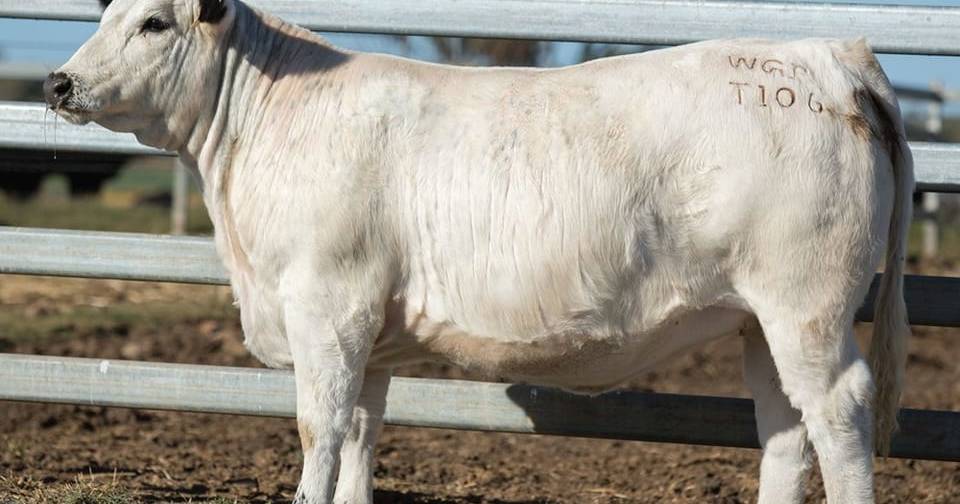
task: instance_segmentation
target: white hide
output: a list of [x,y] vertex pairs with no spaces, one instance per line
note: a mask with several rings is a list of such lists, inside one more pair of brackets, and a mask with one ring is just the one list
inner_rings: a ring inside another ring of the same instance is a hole
[[[884,309],[889,334],[877,340],[899,342],[905,333],[899,267],[913,171],[892,91],[865,42],[719,40],[550,70],[454,67],[338,50],[309,33],[230,0],[225,18],[215,22],[196,22],[202,0],[118,0],[106,11],[100,32],[61,70],[74,79],[77,96],[57,109],[66,118],[135,132],[144,143],[176,150],[200,172],[220,254],[230,272],[249,349],[268,366],[295,367],[305,463],[299,502],[369,502],[372,497],[371,458],[392,367],[427,360],[444,360],[491,375],[592,393],[614,388],[666,357],[722,335],[750,332],[744,366],[757,402],[764,455],[761,502],[802,502],[802,478],[810,464],[808,441],[818,451],[831,503],[872,502],[871,374],[850,335],[852,319],[891,237]],[[881,392],[897,401],[901,346],[878,353]],[[166,33],[139,33],[136,28],[152,13],[160,13],[175,25]]]

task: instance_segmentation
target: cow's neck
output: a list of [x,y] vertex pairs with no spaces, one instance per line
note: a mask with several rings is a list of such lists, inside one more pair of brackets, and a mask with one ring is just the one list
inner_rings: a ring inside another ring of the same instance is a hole
[[[332,69],[346,63],[350,57],[347,53],[338,51],[310,32],[248,7],[236,1],[237,11],[235,21],[224,47],[222,77],[215,105],[199,117],[189,139],[180,151],[181,158],[198,172],[203,182],[204,199],[215,228],[219,248],[229,269],[250,271],[234,225],[229,195],[231,178],[241,176],[234,166],[246,151],[257,148],[256,143],[267,135],[286,135],[289,124],[281,118],[289,118],[306,97],[333,74]],[[262,169],[281,169],[284,164],[278,163]],[[277,152],[278,160],[284,154]]]
[[[235,2],[237,9],[234,24],[224,46],[222,76],[216,104],[201,114],[188,140],[179,152],[188,165],[196,167],[204,182],[204,191],[217,190],[217,181],[223,178],[222,172],[229,167],[238,148],[249,148],[251,141],[259,134],[285,134],[281,131],[264,132],[258,131],[269,114],[282,113],[282,109],[297,107],[303,97],[293,95],[298,88],[304,93],[308,92],[312,82],[325,79],[330,70],[346,62],[350,57],[348,53],[338,51],[313,33],[251,8],[240,2]],[[300,80],[295,76],[311,76]]]
[[[257,148],[257,141],[268,135],[286,135],[289,122],[281,119],[291,117],[291,112],[302,103],[308,93],[330,77],[332,69],[346,63],[350,56],[333,48],[310,32],[248,7],[236,1],[237,10],[233,26],[224,43],[222,75],[215,105],[200,115],[180,154],[185,163],[198,171],[203,183],[204,199],[214,227],[218,248],[231,273],[252,272],[234,222],[230,198],[231,182],[251,170],[239,170],[244,153]],[[282,162],[262,169],[282,169]],[[284,153],[277,152],[277,161]]]

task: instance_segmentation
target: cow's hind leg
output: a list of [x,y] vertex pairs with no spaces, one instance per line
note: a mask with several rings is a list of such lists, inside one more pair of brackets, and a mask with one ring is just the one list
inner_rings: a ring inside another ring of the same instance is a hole
[[871,403],[873,394],[873,384],[869,367],[861,355],[852,335],[852,316],[799,318],[796,312],[786,311],[758,314],[784,392],[793,407],[800,411],[808,438],[816,450],[829,504],[856,504],[873,502],[873,456]]
[[341,449],[340,468],[334,500],[334,504],[358,504],[371,503],[373,499],[373,481],[374,451],[376,442],[382,427],[386,401],[386,396],[392,372],[387,369],[368,369],[365,374],[362,390],[354,409],[352,426]]
[[[853,318],[868,289],[882,255],[881,245],[888,226],[888,209],[880,205],[863,203],[864,196],[839,195],[838,191],[823,191],[816,176],[804,176],[776,190],[784,199],[794,194],[799,200],[769,208],[749,245],[734,279],[736,291],[758,319],[779,378],[781,389],[792,407],[799,411],[808,439],[816,453],[829,504],[873,504],[873,378],[853,336]],[[852,192],[873,189],[847,181]],[[839,166],[831,169],[853,171],[857,167]]]
[[801,504],[804,500],[804,484],[811,467],[811,448],[807,436],[807,429],[801,421],[800,411],[793,408],[781,388],[776,368],[761,330],[756,325],[744,333],[744,379],[754,398],[759,440],[763,449],[760,474],[759,504]]

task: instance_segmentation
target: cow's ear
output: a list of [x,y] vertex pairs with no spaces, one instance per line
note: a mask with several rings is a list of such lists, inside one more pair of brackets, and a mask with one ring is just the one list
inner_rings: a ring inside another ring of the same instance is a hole
[[106,9],[110,4],[112,0],[99,0],[99,2],[103,9]]
[[225,16],[227,9],[226,0],[199,0],[200,4],[200,14],[198,19],[200,22],[217,23]]

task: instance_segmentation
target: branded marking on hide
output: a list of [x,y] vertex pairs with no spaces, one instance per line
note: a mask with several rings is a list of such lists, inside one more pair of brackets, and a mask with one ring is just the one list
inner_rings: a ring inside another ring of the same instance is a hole
[[743,106],[753,106],[763,108],[775,105],[782,109],[799,108],[803,105],[798,105],[798,101],[804,102],[808,111],[819,114],[823,111],[823,104],[818,100],[813,92],[805,93],[806,97],[802,100],[798,100],[798,96],[804,96],[793,88],[788,86],[782,86],[770,87],[765,85],[739,81],[731,81],[727,83],[734,89],[734,98],[737,104]]
[[[782,109],[805,108],[811,113],[821,114],[824,108],[814,92],[805,92],[799,91],[796,83],[787,83],[780,85],[758,84],[750,79],[729,80],[729,84],[733,89],[737,105],[764,108],[778,108]],[[810,76],[809,70],[801,64],[790,62],[775,58],[762,58],[757,56],[727,55],[727,61],[730,67],[743,73],[780,78],[797,82],[802,75]]]
[[775,58],[770,58],[762,59],[756,56],[728,55],[727,60],[730,66],[734,69],[757,73],[758,72],[770,75],[777,75],[792,80],[798,80],[798,73],[809,75],[809,70],[801,64],[790,62],[785,62]]

